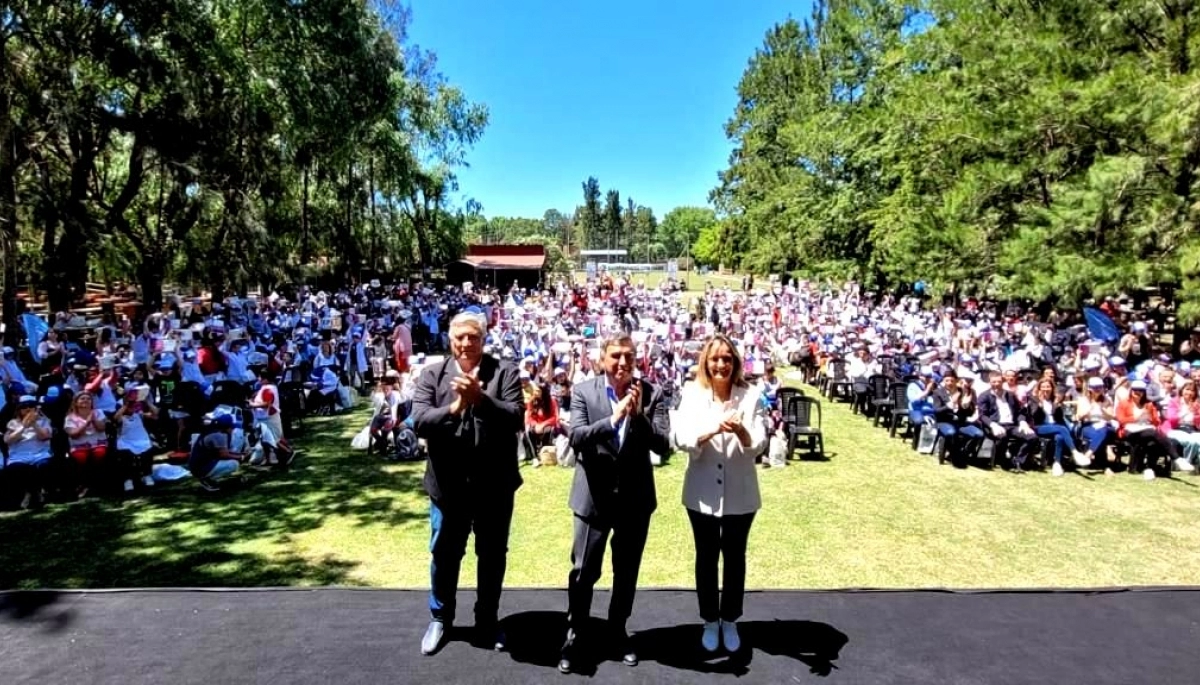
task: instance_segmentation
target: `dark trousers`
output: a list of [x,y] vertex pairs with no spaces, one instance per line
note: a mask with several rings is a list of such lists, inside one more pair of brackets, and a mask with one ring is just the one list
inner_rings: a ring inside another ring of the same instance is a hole
[[497,620],[501,591],[505,574],[509,532],[513,509],[514,492],[500,496],[490,496],[483,501],[444,506],[432,500],[430,504],[431,537],[430,550],[432,555],[429,606],[432,619],[449,624],[454,622],[461,561],[465,553],[469,535],[474,531],[477,562],[477,597],[474,609],[476,624],[491,624]]
[[12,492],[20,494],[29,493],[37,496],[44,489],[49,487],[52,482],[51,474],[54,470],[54,459],[44,459],[34,463],[10,462],[2,471],[3,476]]
[[1036,448],[1037,438],[1036,433],[1030,434],[1021,434],[1016,425],[992,424],[1002,426],[1005,432],[1004,436],[995,440],[994,448],[994,454],[1001,457],[1005,456],[1015,448],[1013,459],[1015,464],[1022,464],[1029,454]]
[[1139,470],[1154,467],[1160,455],[1168,459],[1166,466],[1169,472],[1171,462],[1180,456],[1178,449],[1174,443],[1156,430],[1147,430],[1127,433],[1125,438],[1132,451],[1130,466],[1131,470]]
[[117,450],[115,455],[119,470],[125,479],[138,480],[152,473],[154,450],[149,450],[140,454],[135,454],[129,450]]
[[[755,514],[715,516],[704,514],[687,509],[693,534],[696,552],[695,573],[700,616],[706,622],[724,621],[733,622],[742,616],[746,569],[746,552],[749,533]],[[722,577],[723,592],[718,589],[718,561],[722,556],[724,563]]]
[[613,579],[612,594],[608,612],[608,622],[616,629],[622,629],[631,614],[639,571],[649,526],[650,513],[637,512],[624,515],[611,521],[598,517],[583,517],[576,515],[574,519],[572,566],[568,581],[568,623],[576,635],[580,633],[590,614],[594,586],[601,574],[606,545],[611,531]]

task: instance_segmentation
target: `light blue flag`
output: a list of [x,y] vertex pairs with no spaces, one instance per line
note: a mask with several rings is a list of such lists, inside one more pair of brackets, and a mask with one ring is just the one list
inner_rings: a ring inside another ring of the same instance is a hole
[[38,348],[39,344],[46,336],[49,330],[49,326],[47,322],[43,320],[35,314],[26,313],[22,315],[22,322],[27,335],[27,343],[31,354],[36,363],[40,364],[41,360]]

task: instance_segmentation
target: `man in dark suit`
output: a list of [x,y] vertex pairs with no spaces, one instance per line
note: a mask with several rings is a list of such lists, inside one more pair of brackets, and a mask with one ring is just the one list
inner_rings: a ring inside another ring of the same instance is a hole
[[578,458],[569,504],[575,516],[571,571],[568,582],[569,602],[568,621],[570,626],[558,669],[568,674],[579,655],[579,640],[589,617],[594,584],[600,578],[607,538],[612,534],[613,588],[608,615],[611,646],[627,665],[637,665],[638,660],[625,628],[631,610],[650,517],[657,505],[650,451],[666,455],[670,450],[667,408],[660,391],[644,380],[633,378],[635,347],[630,337],[622,334],[606,340],[601,347],[602,375],[576,385],[572,392],[570,444]]
[[1034,446],[1037,439],[1036,433],[1029,425],[1022,407],[1016,396],[1005,387],[1004,379],[1001,373],[993,371],[989,377],[989,389],[979,395],[977,403],[980,419],[985,431],[994,441],[994,454],[1004,456],[1015,445],[1014,464],[1019,465]]
[[498,625],[498,607],[506,565],[507,546],[515,493],[522,483],[517,460],[517,435],[523,426],[524,412],[518,369],[514,365],[483,354],[485,326],[481,316],[466,313],[455,316],[449,327],[451,357],[422,371],[416,385],[411,410],[416,434],[426,440],[429,457],[423,482],[431,501],[431,589],[428,603],[432,618],[420,646],[426,656],[440,649],[446,631],[454,622],[459,571],[469,534],[474,530],[477,565],[476,638],[501,651],[506,641]]

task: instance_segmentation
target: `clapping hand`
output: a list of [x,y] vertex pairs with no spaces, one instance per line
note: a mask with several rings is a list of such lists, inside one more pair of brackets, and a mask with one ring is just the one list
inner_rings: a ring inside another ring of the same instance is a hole
[[744,429],[742,422],[742,414],[739,410],[733,409],[727,409],[723,415],[721,420],[720,427],[721,432],[739,433],[739,431]]
[[477,405],[482,394],[482,386],[477,377],[477,368],[468,373],[454,378],[451,382],[451,387],[457,395],[449,410],[454,414],[460,414],[466,407]]
[[619,420],[637,414],[640,408],[641,400],[641,389],[640,384],[633,382],[630,386],[624,397],[618,403],[614,411],[614,415]]

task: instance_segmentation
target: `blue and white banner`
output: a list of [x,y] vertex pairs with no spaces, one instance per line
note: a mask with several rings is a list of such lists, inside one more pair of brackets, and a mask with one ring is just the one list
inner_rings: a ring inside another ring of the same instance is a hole
[[49,331],[49,326],[47,322],[43,320],[35,314],[26,313],[22,315],[22,322],[27,335],[27,344],[34,361],[40,364],[41,360],[38,347]]

